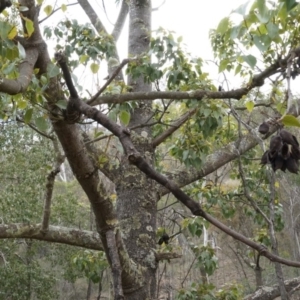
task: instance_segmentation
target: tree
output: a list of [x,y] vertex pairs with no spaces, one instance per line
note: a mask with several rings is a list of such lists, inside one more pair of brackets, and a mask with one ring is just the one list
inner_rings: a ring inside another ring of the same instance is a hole
[[[42,7],[49,16],[55,12],[51,5],[43,6],[43,1],[20,0],[14,4],[14,14],[19,15],[20,26],[6,11],[1,22],[1,116],[3,124],[14,120],[24,123],[40,135],[52,141],[55,160],[45,183],[44,207],[41,224],[31,218],[28,224],[1,224],[0,238],[28,238],[73,245],[104,251],[111,269],[115,299],[157,299],[157,267],[160,260],[176,257],[172,252],[157,252],[157,206],[166,194],[172,194],[189,212],[190,218],[183,219],[183,227],[198,239],[207,223],[258,252],[257,268],[261,255],[275,262],[276,273],[282,299],[289,299],[280,264],[299,268],[300,263],[280,257],[275,232],[282,230],[282,211],[278,202],[274,172],[260,168],[250,160],[262,154],[255,148],[262,140],[254,126],[264,120],[268,125],[266,137],[283,125],[299,126],[297,104],[291,95],[290,79],[298,76],[298,39],[299,5],[293,0],[272,4],[256,0],[247,12],[247,5],[240,6],[235,12],[243,17],[243,21],[236,25],[227,17],[222,20],[217,29],[211,32],[212,44],[220,72],[233,70],[247,81],[240,88],[226,91],[216,88],[203,69],[203,59],[189,57],[183,49],[180,38],[176,39],[172,33],[162,30],[151,38],[151,1],[141,0],[122,1],[113,32],[109,35],[95,12],[87,0],[78,0],[79,4],[91,21],[92,26],[80,24],[77,20],[62,20],[55,28],[45,27],[43,36],[40,27],[39,13]],[[52,194],[59,168],[64,161],[64,156],[91,205],[99,237],[90,232],[50,224]],[[205,276],[212,274],[216,266],[215,251],[204,242],[204,246],[191,248],[201,267],[204,284],[194,287],[192,292],[183,290],[178,293],[179,299],[197,299],[202,295],[224,299],[227,293],[238,298],[238,288],[219,291],[214,297],[210,286],[205,287]],[[235,193],[203,189],[204,177],[235,160],[232,166],[241,185],[239,197]],[[80,64],[90,66],[91,72],[97,74],[101,60],[107,60],[109,76],[105,84],[92,96],[93,91],[86,93],[72,74]],[[236,211],[251,215],[254,226],[261,225],[257,237],[246,236],[231,228],[226,218],[233,218]],[[128,13],[129,17],[128,58],[119,63],[116,45]],[[54,37],[57,41],[55,61],[51,59],[46,46],[46,39]],[[175,165],[167,163],[161,158],[166,151],[180,163],[179,173],[174,172]],[[269,79],[272,85],[270,100],[265,97],[262,88]],[[264,60],[261,66],[255,56],[248,53],[254,47]],[[164,239],[161,244],[167,244],[166,228],[160,228],[158,232]],[[270,120],[254,113],[264,106],[263,114],[274,117]],[[287,96],[282,92],[281,85],[285,79],[288,83]],[[97,129],[96,124],[102,129],[93,140],[92,131]],[[121,70],[126,66],[127,81]],[[245,166],[249,167],[249,177],[245,175]],[[62,11],[68,7],[61,5]],[[164,83],[164,91],[159,90]]]

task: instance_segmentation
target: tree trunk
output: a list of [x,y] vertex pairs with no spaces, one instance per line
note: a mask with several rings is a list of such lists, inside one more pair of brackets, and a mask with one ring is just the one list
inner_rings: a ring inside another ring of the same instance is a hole
[[[124,157],[118,173],[119,175],[116,184],[116,189],[118,197],[117,204],[117,212],[125,245],[131,259],[138,265],[143,266],[143,278],[141,278],[141,289],[133,286],[123,287],[124,291],[125,299],[135,300],[155,298],[156,284],[156,272],[157,266],[153,249],[156,248],[155,234],[156,230],[156,205],[158,198],[156,191],[156,184],[139,171],[135,166],[128,164],[126,157]],[[129,57],[136,56],[148,52],[151,28],[151,1],[145,0],[131,0],[129,4],[129,14],[130,18],[129,29]],[[132,137],[138,151],[151,163],[153,160],[153,150],[151,146],[151,132],[149,128],[145,129],[143,128],[132,132]],[[129,126],[133,126],[142,124],[150,118],[152,112],[151,105],[141,99],[138,103],[138,107],[131,113],[131,121]],[[151,85],[144,83],[143,77],[135,80],[129,78],[128,84],[132,87],[133,91],[151,91]]]

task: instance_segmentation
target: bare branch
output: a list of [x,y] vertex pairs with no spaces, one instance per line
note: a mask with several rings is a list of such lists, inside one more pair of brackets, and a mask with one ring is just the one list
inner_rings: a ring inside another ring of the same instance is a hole
[[265,79],[281,71],[278,61],[272,65],[260,73],[254,76],[251,82],[247,87],[241,88],[235,90],[227,91],[213,91],[199,90],[184,92],[165,91],[163,92],[137,92],[124,94],[114,95],[107,95],[99,97],[98,99],[94,101],[93,105],[108,103],[122,103],[133,100],[137,100],[141,99],[145,100],[166,99],[182,100],[183,99],[195,99],[199,100],[206,99],[229,99],[231,98],[239,100],[245,95],[252,89],[263,85]]
[[53,143],[54,149],[56,153],[56,157],[53,168],[50,173],[47,177],[44,205],[42,222],[42,226],[41,231],[44,233],[48,231],[51,209],[51,204],[54,185],[55,178],[56,176],[60,171],[60,166],[63,162],[65,158],[66,157],[62,154],[60,152],[57,140],[53,140]]
[[48,230],[45,234],[41,232],[41,224],[23,224],[20,223],[16,224],[0,224],[0,239],[15,238],[25,238],[44,241],[82,247],[84,248],[103,251],[103,247],[98,233],[96,232],[81,230],[59,226],[49,226]]
[[90,4],[87,0],[78,0],[78,2],[90,20],[92,24],[95,28],[98,33],[102,32],[101,31],[107,32],[103,24]]
[[16,79],[12,79],[0,78],[0,92],[6,93],[10,95],[15,95],[22,92],[26,91],[31,81],[35,64],[37,61],[39,54],[39,50],[34,47],[33,47],[26,50],[26,57],[24,61],[19,65],[19,77]]
[[182,254],[174,253],[167,252],[165,253],[157,253],[155,254],[157,262],[158,261],[167,260],[181,258],[182,256]]
[[129,9],[128,4],[126,0],[123,0],[122,3],[121,7],[116,23],[112,32],[112,35],[115,41],[117,42],[124,26],[126,18],[128,14]]

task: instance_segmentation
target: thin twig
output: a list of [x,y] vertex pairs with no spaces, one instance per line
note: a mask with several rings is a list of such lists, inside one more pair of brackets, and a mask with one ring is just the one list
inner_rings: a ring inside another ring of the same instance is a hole
[[24,120],[17,116],[16,117],[16,121],[23,123],[27,125],[32,129],[38,133],[39,134],[53,141],[54,139],[54,137],[50,135],[48,135],[38,129],[30,123],[26,123]]
[[183,285],[192,268],[193,264],[194,266],[195,260],[198,258],[195,256],[190,266],[186,275],[181,283],[181,287],[183,287]]
[[[60,7],[56,9],[51,12],[50,15],[47,16],[43,19],[39,21],[39,25],[40,24],[49,18],[55,13],[60,10],[61,10],[61,7]],[[77,5],[79,4],[77,1],[76,3],[66,4],[64,5],[69,6]]]
[[121,63],[114,71],[104,85],[100,89],[87,103],[91,105],[101,94],[108,86],[114,79],[119,73],[125,65],[132,61],[131,59],[124,59]]

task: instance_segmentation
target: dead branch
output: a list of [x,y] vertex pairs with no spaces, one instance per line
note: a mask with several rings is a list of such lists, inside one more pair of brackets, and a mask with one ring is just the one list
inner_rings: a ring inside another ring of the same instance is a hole
[[60,151],[57,140],[53,140],[54,152],[55,150],[56,156],[54,164],[54,165],[51,171],[47,177],[46,189],[44,199],[45,197],[44,204],[41,232],[44,233],[48,232],[51,209],[51,204],[54,185],[56,175],[60,172],[60,166],[63,162],[65,158],[65,157]]

